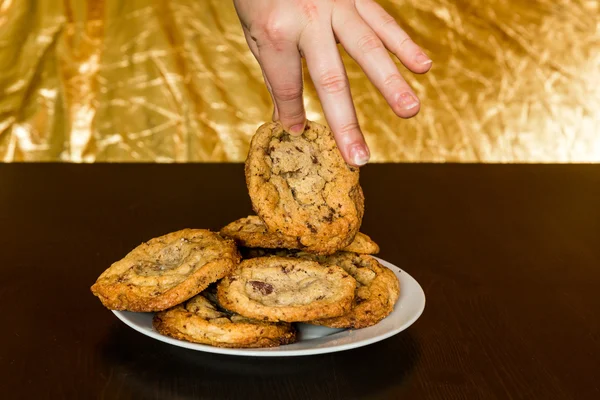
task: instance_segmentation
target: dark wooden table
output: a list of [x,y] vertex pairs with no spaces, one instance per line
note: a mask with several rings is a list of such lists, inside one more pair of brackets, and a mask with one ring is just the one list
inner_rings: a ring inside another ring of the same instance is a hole
[[212,355],[171,346],[141,335],[121,323],[92,296],[88,288],[105,268],[143,240],[184,227],[217,228],[250,212],[241,165],[0,165],[0,399],[247,399],[600,399],[600,166],[383,165],[364,167],[361,178],[368,206],[362,229],[382,245],[381,257],[403,267],[421,283],[428,301],[423,316],[411,328],[385,341],[359,349],[327,355],[281,359],[259,359]]

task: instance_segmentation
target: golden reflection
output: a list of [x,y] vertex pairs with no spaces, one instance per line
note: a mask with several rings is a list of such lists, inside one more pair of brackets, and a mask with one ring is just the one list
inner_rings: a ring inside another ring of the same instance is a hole
[[[0,3],[0,161],[145,161],[168,162],[209,161],[243,161],[254,128],[271,116],[271,105],[258,67],[245,44],[231,1],[135,0],[58,1],[5,0]],[[406,75],[422,100],[421,114],[410,120],[399,120],[351,59],[344,55],[361,124],[370,145],[374,161],[547,162],[600,161],[600,0],[575,0],[385,0],[380,2],[434,59],[433,71],[423,76]],[[308,117],[324,123],[315,90],[308,81],[306,95]]]

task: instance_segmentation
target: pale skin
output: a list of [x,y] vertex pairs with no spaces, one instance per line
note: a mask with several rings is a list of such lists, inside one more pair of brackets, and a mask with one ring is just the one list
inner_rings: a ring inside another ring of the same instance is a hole
[[375,0],[233,0],[249,46],[261,67],[266,85],[274,102],[273,120],[279,120],[286,130],[295,136],[301,134],[307,121],[303,100],[303,85],[301,57],[305,58],[310,76],[314,84],[328,124],[333,132],[339,148],[346,162],[359,167],[369,162],[370,153],[358,123],[346,72],[335,42],[340,43],[348,53],[361,67],[370,81],[376,86],[396,115],[403,118],[409,118],[417,114],[420,108],[420,103],[415,93],[402,76],[387,50],[394,54],[408,70],[414,73],[426,73],[431,67],[432,61]]

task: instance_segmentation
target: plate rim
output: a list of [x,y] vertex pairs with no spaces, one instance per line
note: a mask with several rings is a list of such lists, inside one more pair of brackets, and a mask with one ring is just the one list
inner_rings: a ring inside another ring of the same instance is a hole
[[[284,357],[305,356],[345,351],[370,345],[387,339],[405,330],[415,323],[423,313],[426,305],[426,298],[425,293],[418,281],[404,270],[389,262],[373,255],[373,257],[396,274],[402,276],[399,280],[408,279],[417,291],[421,305],[415,314],[404,323],[395,328],[376,336],[348,343],[321,348],[322,347],[303,349],[289,350],[285,350],[285,345],[277,347],[264,349],[242,348],[228,348],[212,346],[204,344],[188,342],[163,335],[153,329],[149,331],[131,322],[126,316],[123,311],[111,310],[116,317],[129,327],[142,334],[153,339],[175,346],[197,351],[234,356],[263,357]],[[344,330],[332,335],[348,331]]]

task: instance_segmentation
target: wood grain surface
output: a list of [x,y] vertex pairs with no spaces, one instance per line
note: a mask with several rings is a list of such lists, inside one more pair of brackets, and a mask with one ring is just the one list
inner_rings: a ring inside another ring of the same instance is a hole
[[3,399],[438,399],[600,399],[600,165],[373,165],[363,168],[361,178],[367,206],[362,230],[381,245],[381,257],[403,268],[420,282],[427,295],[427,306],[421,318],[405,332],[372,346],[334,354],[286,359],[259,359],[212,355],[170,346],[139,334],[120,322],[94,298],[88,289],[102,271],[142,241],[183,227],[216,228],[251,212],[241,164],[134,165],[0,164],[0,392]]

